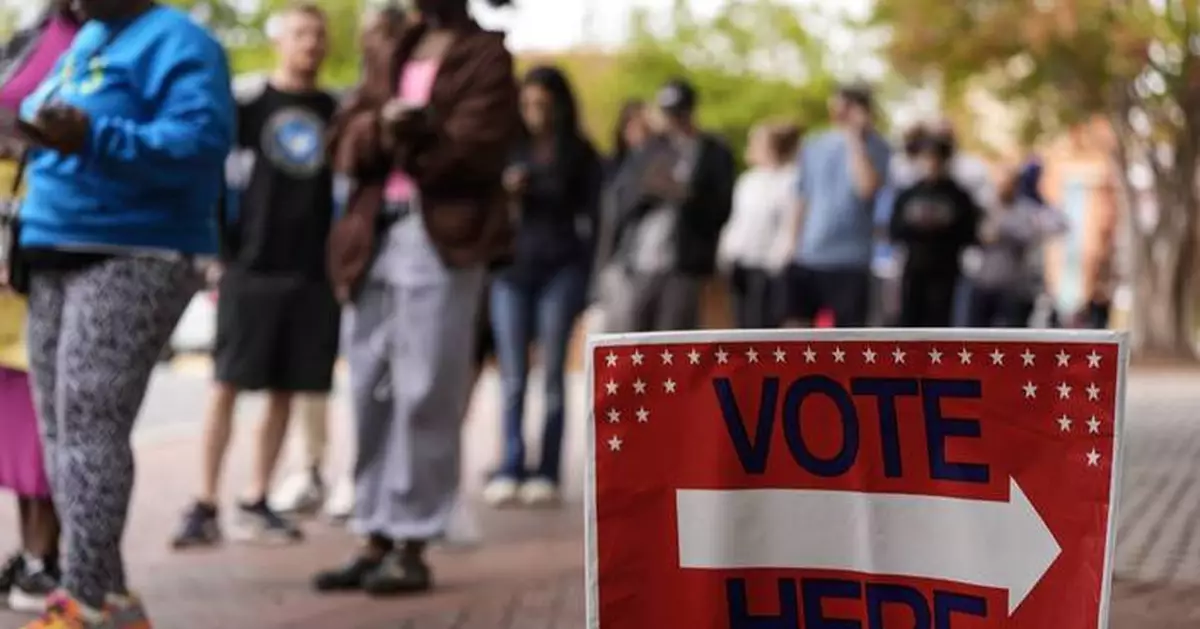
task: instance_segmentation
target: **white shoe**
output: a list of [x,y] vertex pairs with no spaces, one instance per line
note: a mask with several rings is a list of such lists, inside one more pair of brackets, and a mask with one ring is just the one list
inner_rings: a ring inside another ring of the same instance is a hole
[[282,514],[310,516],[319,512],[325,500],[325,487],[313,473],[307,471],[292,475],[283,482],[271,498],[271,504]]
[[325,504],[325,515],[332,520],[339,522],[347,520],[352,516],[355,504],[355,491],[352,479],[345,477],[335,485],[332,493]]
[[465,499],[460,499],[456,504],[451,514],[444,541],[445,546],[449,548],[464,549],[474,548],[482,542],[483,536],[471,502]]
[[558,485],[546,478],[534,478],[520,485],[519,498],[522,504],[532,507],[541,507],[557,505],[561,500]]
[[497,477],[490,481],[485,488],[483,494],[484,499],[487,504],[493,507],[500,507],[509,506],[517,501],[520,485],[513,479],[501,477]]

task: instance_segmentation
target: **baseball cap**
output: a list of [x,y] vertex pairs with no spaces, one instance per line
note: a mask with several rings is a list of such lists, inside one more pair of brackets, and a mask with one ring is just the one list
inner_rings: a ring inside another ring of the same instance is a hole
[[695,109],[697,98],[696,92],[693,86],[683,79],[674,79],[665,83],[656,96],[656,103],[663,111],[674,114],[689,113]]

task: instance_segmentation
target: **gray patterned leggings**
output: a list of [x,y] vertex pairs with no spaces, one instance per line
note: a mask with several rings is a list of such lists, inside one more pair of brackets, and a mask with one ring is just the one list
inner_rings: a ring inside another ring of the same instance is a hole
[[134,478],[134,459],[129,439],[160,352],[199,283],[191,262],[139,257],[119,257],[74,272],[34,271],[29,300],[29,332],[30,368],[52,494],[62,522],[65,561],[63,587],[85,605],[101,608],[107,593],[127,593],[121,546]]

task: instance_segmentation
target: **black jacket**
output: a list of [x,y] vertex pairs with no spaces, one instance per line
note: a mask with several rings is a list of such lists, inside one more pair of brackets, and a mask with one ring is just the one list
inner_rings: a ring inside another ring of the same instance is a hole
[[[721,231],[731,214],[735,176],[735,161],[729,148],[718,138],[709,134],[700,134],[700,145],[685,199],[678,206],[675,248],[676,271],[689,275],[708,276],[715,272],[717,247]],[[643,179],[656,162],[662,159],[665,151],[672,150],[665,139],[655,139],[627,159],[610,179],[605,195],[604,223],[598,245],[598,264],[622,262],[631,235],[646,214],[664,202],[645,189]]]

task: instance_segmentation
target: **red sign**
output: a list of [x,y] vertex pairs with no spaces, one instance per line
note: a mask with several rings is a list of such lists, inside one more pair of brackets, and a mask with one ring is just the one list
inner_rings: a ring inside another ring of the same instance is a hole
[[1114,488],[1124,372],[1123,337],[1111,333],[822,331],[769,334],[724,332],[600,337],[590,346],[589,629],[1100,629],[1106,626],[1113,539]]

